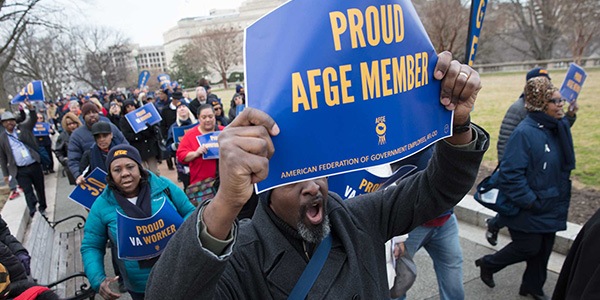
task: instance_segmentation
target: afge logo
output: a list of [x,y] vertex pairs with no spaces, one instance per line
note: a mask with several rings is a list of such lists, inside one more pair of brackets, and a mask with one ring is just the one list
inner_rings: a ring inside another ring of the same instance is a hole
[[376,125],[375,131],[379,138],[378,140],[378,144],[381,145],[386,144],[386,139],[385,135],[386,131],[385,116],[380,116],[382,117],[377,117],[375,121]]
[[121,155],[127,155],[127,150],[118,150],[116,151],[115,151],[114,155],[115,157]]

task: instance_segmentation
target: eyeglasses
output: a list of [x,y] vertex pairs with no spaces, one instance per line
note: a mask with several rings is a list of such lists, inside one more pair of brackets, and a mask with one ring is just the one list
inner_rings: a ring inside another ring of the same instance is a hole
[[223,109],[219,107],[215,107],[214,109],[215,111],[219,111]]
[[562,104],[567,101],[566,100],[565,98],[553,98],[547,101],[550,103],[554,103],[552,104],[558,105]]

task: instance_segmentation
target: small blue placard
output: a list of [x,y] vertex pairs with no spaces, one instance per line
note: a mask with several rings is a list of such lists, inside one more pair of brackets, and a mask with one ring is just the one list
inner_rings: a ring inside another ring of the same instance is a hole
[[15,95],[11,101],[11,104],[16,104],[22,102],[26,100],[33,101],[45,101],[45,97],[44,92],[43,83],[41,80],[37,80],[31,82],[25,87],[16,95]]
[[144,70],[140,72],[138,79],[138,88],[141,89],[146,85],[148,81],[150,76],[150,72],[148,70]]
[[33,132],[34,136],[38,137],[45,136],[49,136],[50,134],[50,124],[49,124],[45,122],[37,122],[34,127],[33,130]]
[[[276,150],[270,161],[268,177],[257,184],[257,192],[296,182],[353,171],[396,161],[413,154],[442,138],[449,136],[451,131],[452,113],[440,104],[440,82],[432,77],[437,60],[437,54],[410,0],[378,0],[348,1],[294,0],[285,3],[247,28],[245,34],[245,56],[247,105],[262,110],[274,118],[282,132],[272,139]],[[270,88],[264,88],[267,81]]]
[[182,139],[186,132],[198,125],[199,124],[189,124],[191,125],[177,127],[173,127],[173,133],[172,131],[173,137],[174,144],[175,143],[180,143]]
[[568,70],[563,83],[560,90],[561,96],[571,103],[576,100],[587,77],[587,75],[584,69],[575,63],[571,63]]
[[[176,210],[163,195],[163,202],[162,206],[153,216],[143,219],[137,219],[128,217],[117,210],[117,239],[118,259],[139,260],[152,258],[161,254],[170,239],[182,223],[183,219]],[[160,199],[153,199],[154,202]]]
[[89,176],[85,178],[85,182],[79,185],[73,190],[69,196],[69,199],[78,203],[90,210],[92,206],[97,197],[99,196],[106,187],[106,179],[107,173],[99,168],[95,168]]
[[208,151],[204,154],[203,155],[203,159],[218,159],[219,157],[219,153],[218,136],[220,133],[220,131],[216,131],[214,132],[197,136],[197,141],[198,139],[199,146],[202,145],[206,147],[207,147]]
[[131,112],[126,114],[125,117],[136,134],[137,133],[148,128],[147,124],[152,125],[159,123],[162,119],[162,118],[156,108],[152,103],[148,103],[143,106]]
[[157,75],[157,79],[159,83],[161,90],[165,90],[168,89],[171,84],[170,76],[168,74],[164,73]]

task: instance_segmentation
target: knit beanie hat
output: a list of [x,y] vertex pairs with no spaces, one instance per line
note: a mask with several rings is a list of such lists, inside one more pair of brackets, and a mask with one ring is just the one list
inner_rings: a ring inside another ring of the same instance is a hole
[[94,103],[88,102],[81,107],[81,115],[84,116],[91,112],[97,113],[99,112],[98,108]]
[[548,78],[541,76],[543,77],[535,77],[527,81],[524,91],[525,99],[525,108],[529,111],[543,111],[545,108],[549,100],[551,99],[554,92],[559,90],[555,87],[554,87]]
[[106,164],[106,169],[110,171],[110,166],[113,161],[119,158],[127,157],[135,161],[138,165],[142,166],[142,160],[139,151],[135,148],[127,144],[119,144],[111,149],[107,155]]

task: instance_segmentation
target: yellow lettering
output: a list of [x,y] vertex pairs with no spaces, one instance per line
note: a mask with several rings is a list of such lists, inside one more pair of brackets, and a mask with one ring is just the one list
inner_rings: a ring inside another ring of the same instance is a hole
[[422,56],[421,72],[422,70],[421,79],[422,85],[427,85],[429,77],[428,76],[428,53],[426,52],[422,52]]
[[391,63],[391,59],[387,58],[389,59],[382,59],[381,62],[381,69],[382,81],[381,79],[382,86],[383,96],[389,96],[393,94],[392,90],[388,87],[388,83],[390,80],[390,75],[388,71],[388,67]]
[[469,57],[468,65],[471,66],[474,64],[474,59],[475,49],[478,43],[478,38],[477,36],[473,36],[473,37],[470,50]]
[[381,14],[382,38],[385,44],[392,44],[394,36],[393,35],[394,30],[393,9],[392,5],[381,5],[380,8],[382,13]]
[[337,51],[341,50],[341,46],[340,35],[346,31],[347,27],[347,22],[344,14],[338,11],[334,11],[329,14],[330,18],[330,22],[332,30],[334,45],[335,50]]
[[366,45],[364,36],[362,31],[363,23],[363,16],[361,11],[357,9],[348,9],[348,14],[351,43],[353,49],[358,48],[360,43],[360,47],[365,47]]
[[347,103],[353,103],[354,101],[354,96],[350,96],[348,93],[348,90],[352,85],[351,81],[347,79],[347,78],[346,74],[352,70],[352,67],[349,63],[348,65],[344,65],[340,66],[340,81],[342,96],[341,95],[342,101],[342,103],[346,104]]
[[311,109],[315,109],[318,108],[317,95],[317,93],[321,91],[321,87],[315,83],[315,77],[320,76],[322,72],[318,69],[312,69],[314,70],[309,70],[307,71],[308,81],[310,93],[311,105],[312,105]]
[[328,106],[340,105],[339,92],[339,88],[336,86],[332,86],[331,83],[333,81],[337,81],[337,74],[334,68],[328,66],[323,72],[323,86],[325,93],[324,92],[325,101]]
[[360,184],[359,186],[359,190],[363,188],[362,187],[366,186],[368,182],[366,179],[362,179]]
[[375,98],[379,98],[381,95],[380,85],[379,68],[379,61],[372,61],[370,70],[368,63],[364,62],[360,63],[361,69],[361,73],[363,96],[363,100],[367,100]]
[[393,77],[397,80],[394,80],[394,94],[406,91],[407,82],[406,81],[406,75],[405,56],[400,56],[402,57],[392,59],[392,65]]
[[[421,55],[420,53],[416,53],[415,56],[415,74],[420,74],[421,72],[421,67],[419,64],[421,59]],[[421,83],[419,79],[419,76],[415,76],[415,88],[417,88],[421,86]]]
[[379,28],[380,28],[379,14],[376,7],[370,5],[366,10],[366,25],[367,37],[368,41],[371,46],[377,46],[380,41],[380,32]]
[[398,4],[394,4],[393,9],[394,7],[394,13],[395,35],[395,42],[398,43],[404,40],[404,25],[403,12],[401,6]]
[[303,110],[309,110],[311,109],[309,105],[307,94],[301,76],[299,72],[292,73],[292,112],[298,112],[299,108],[299,104],[303,106]]
[[481,28],[484,17],[483,9],[485,8],[485,2],[484,0],[480,0],[479,2],[477,14],[476,24],[476,28],[480,29]]
[[408,83],[407,89],[411,91],[414,87],[415,76],[414,72],[414,68],[415,64],[413,56],[407,54],[406,58],[406,62],[407,72],[406,71],[407,77],[407,85]]
[[114,156],[125,155],[127,155],[127,150],[116,150],[114,154]]

